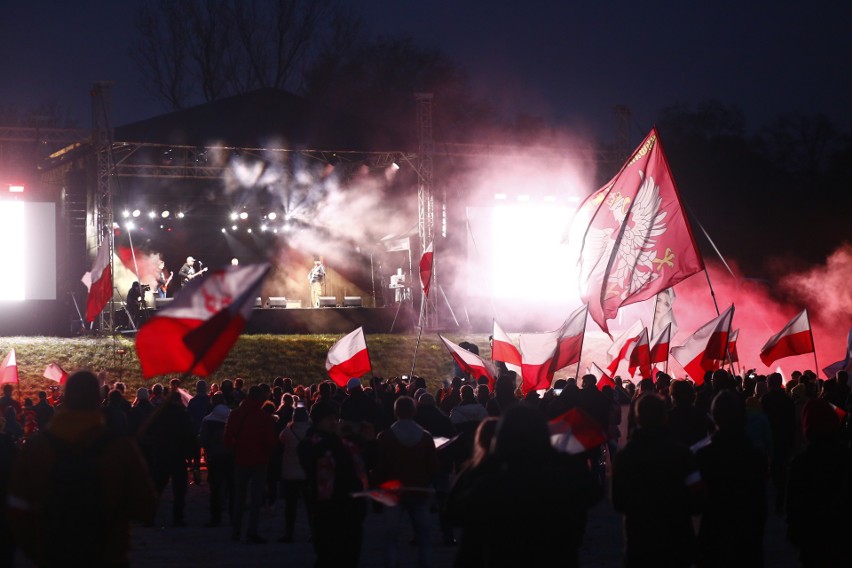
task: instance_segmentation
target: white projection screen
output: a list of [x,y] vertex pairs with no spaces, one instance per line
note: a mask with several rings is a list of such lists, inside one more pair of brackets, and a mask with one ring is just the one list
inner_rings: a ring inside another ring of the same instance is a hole
[[55,204],[43,202],[0,201],[0,262],[4,269],[4,276],[0,281],[0,301],[49,300],[56,300],[56,229]]

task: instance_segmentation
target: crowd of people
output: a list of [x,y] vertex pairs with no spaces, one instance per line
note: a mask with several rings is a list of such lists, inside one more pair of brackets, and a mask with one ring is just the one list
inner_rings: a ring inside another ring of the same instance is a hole
[[[607,497],[623,518],[625,566],[763,566],[763,536],[768,514],[783,516],[803,566],[830,566],[846,556],[844,537],[852,530],[852,454],[848,415],[852,401],[846,371],[821,381],[811,372],[795,373],[785,385],[780,374],[737,376],[725,370],[708,372],[702,385],[659,372],[634,384],[620,379],[600,389],[594,375],[558,380],[545,392],[520,393],[515,373],[503,371],[494,382],[461,374],[431,390],[424,377],[352,379],[343,387],[327,381],[304,385],[285,377],[254,385],[238,377],[211,384],[198,379],[188,393],[179,379],[138,389],[132,398],[121,381],[109,384],[85,369],[72,374],[57,405],[42,391],[36,404],[16,400],[12,385],[5,385],[0,400],[0,483],[9,506],[0,528],[1,559],[9,566],[18,548],[39,565],[128,565],[131,525],[152,523],[164,491],[171,491],[171,522],[183,527],[189,483],[209,484],[208,527],[230,526],[232,541],[293,543],[298,515],[307,519],[317,567],[359,566],[365,519],[370,511],[382,516],[384,565],[399,566],[402,523],[411,523],[418,567],[432,566],[434,545],[456,546],[456,566],[544,565],[551,559],[550,543],[558,543],[561,564],[577,567],[590,509]],[[581,409],[607,441],[578,453],[561,452],[552,442],[549,423],[573,409]],[[261,509],[281,500],[284,507],[284,527],[278,535],[262,523]],[[86,527],[98,537],[89,545],[83,530],[70,530],[68,523]],[[83,516],[80,499],[96,504]]]

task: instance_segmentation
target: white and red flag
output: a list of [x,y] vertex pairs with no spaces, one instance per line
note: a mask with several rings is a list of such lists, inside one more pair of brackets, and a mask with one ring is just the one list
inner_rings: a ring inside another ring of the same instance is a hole
[[136,348],[144,379],[170,373],[188,373],[199,376],[206,376],[215,371],[225,358],[246,325],[270,268],[268,263],[239,266],[231,266],[213,271],[206,277],[192,280],[175,298],[172,303],[143,324],[136,337]]
[[640,320],[637,320],[614,340],[613,343],[607,351],[609,362],[607,369],[610,375],[615,375],[619,365],[622,360],[629,360],[630,354],[634,346],[645,327]]
[[727,357],[727,348],[734,311],[733,303],[726,311],[702,326],[688,338],[684,344],[671,349],[671,355],[684,369],[697,385],[703,384],[705,371],[717,369],[717,361],[724,361]]
[[561,329],[561,334],[558,340],[556,355],[554,359],[553,368],[554,373],[570,365],[578,363],[580,360],[585,331],[588,312],[588,305],[584,304],[568,316]]
[[432,276],[434,255],[433,250],[433,243],[430,243],[422,255],[420,260],[419,267],[420,279],[422,288],[424,295],[428,298]]
[[595,448],[606,442],[608,438],[599,424],[587,413],[581,407],[574,407],[548,423],[552,443],[558,450],[573,454],[579,454]]
[[732,331],[729,337],[728,342],[728,353],[731,363],[739,362],[737,346],[738,335],[740,330],[739,328]]
[[814,344],[806,308],[788,322],[781,331],[771,337],[761,349],[760,358],[764,365],[769,366],[775,361],[782,358],[814,352]]
[[15,349],[13,347],[0,364],[0,384],[10,383],[17,384],[19,383]]
[[494,372],[486,362],[479,356],[448,340],[439,334],[439,337],[446,347],[454,360],[463,371],[475,378],[486,376],[489,381],[489,386],[493,388],[494,382]]
[[342,387],[352,378],[360,378],[372,370],[363,328],[360,327],[340,339],[329,349],[325,366],[330,377],[335,384]]
[[650,358],[652,364],[661,363],[666,363],[668,359],[672,332],[672,326],[671,321],[662,331],[658,336],[653,339],[650,350]]
[[110,248],[108,239],[103,239],[99,248],[91,270],[85,273],[81,279],[88,289],[86,312],[86,322],[92,322],[100,313],[112,297],[112,272],[110,258]]
[[845,358],[834,363],[823,369],[823,372],[826,378],[835,378],[837,371],[844,370],[848,372],[852,372],[852,327],[847,335],[847,349]]
[[595,363],[592,363],[587,370],[587,373],[595,376],[597,380],[596,385],[600,391],[606,386],[610,386],[614,389],[616,385],[612,377],[609,375]]
[[652,374],[651,363],[650,348],[647,327],[643,328],[634,344],[629,356],[629,371],[631,375],[635,377],[635,373],[638,368],[643,378],[653,378]]
[[581,298],[588,303],[591,317],[608,334],[606,321],[615,317],[619,307],[644,301],[705,268],[695,241],[656,129],[653,129],[613,179],[586,199],[572,222],[569,240],[577,243]]
[[502,362],[506,365],[507,368],[521,375],[521,370],[522,358],[519,350],[511,339],[498,323],[494,320],[493,324],[492,341],[492,360]]
[[67,382],[68,374],[63,368],[54,362],[52,362],[46,366],[43,376],[48,379],[63,385]]

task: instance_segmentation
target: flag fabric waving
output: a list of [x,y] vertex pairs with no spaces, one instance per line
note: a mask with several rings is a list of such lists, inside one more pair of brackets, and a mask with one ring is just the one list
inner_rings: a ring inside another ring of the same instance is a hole
[[618,336],[607,351],[609,362],[607,369],[610,375],[615,374],[621,361],[629,358],[633,346],[638,340],[640,335],[645,328],[640,320],[636,320],[633,324]]
[[13,347],[0,364],[0,384],[4,384],[8,383],[17,384],[19,383],[18,372],[16,361],[16,355],[15,350]]
[[562,331],[557,343],[557,351],[553,365],[553,371],[555,372],[580,361],[581,353],[585,331],[588,312],[588,305],[584,304],[573,312],[566,320],[561,329]]
[[599,424],[587,413],[581,407],[575,407],[552,420],[548,424],[551,435],[552,444],[559,450],[572,454],[579,454],[595,448],[606,442],[607,437]]
[[800,312],[786,324],[782,330],[770,338],[761,349],[760,358],[764,365],[769,366],[775,361],[782,358],[814,352],[814,345],[806,308]]
[[522,358],[520,352],[511,339],[497,322],[495,319],[493,323],[492,342],[492,360],[496,362],[501,362],[505,364],[507,369],[512,370],[521,376],[521,370]]
[[732,331],[729,337],[728,342],[728,353],[731,363],[739,362],[737,346],[738,336],[740,330],[738,329]]
[[86,322],[92,322],[98,316],[112,296],[113,285],[110,258],[110,248],[108,240],[104,239],[101,243],[97,254],[90,272],[86,272],[80,280],[86,285],[88,291],[86,313]]
[[591,317],[608,334],[606,321],[615,317],[619,307],[646,300],[705,268],[686,216],[656,129],[652,130],[613,179],[585,200],[572,223],[569,237],[578,247],[579,282],[583,301],[589,303]]
[[596,377],[597,381],[596,385],[600,391],[606,386],[610,386],[614,389],[616,385],[612,377],[611,377],[595,363],[592,363],[586,372]]
[[143,379],[170,373],[189,373],[200,376],[206,376],[215,371],[225,358],[244,328],[270,268],[268,263],[241,266],[231,266],[213,271],[208,276],[193,280],[176,296],[171,305],[159,312],[141,326],[136,338],[136,348],[142,369]]
[[68,373],[61,368],[57,363],[52,362],[46,366],[43,376],[48,379],[56,382],[63,386],[67,381]]
[[371,371],[371,365],[363,328],[360,327],[340,339],[329,349],[325,366],[330,377],[335,384],[342,387],[352,378],[359,378]]
[[702,326],[688,338],[684,344],[671,349],[671,355],[684,369],[698,386],[704,383],[704,372],[715,369],[718,361],[726,360],[727,347],[734,313],[733,303],[726,311]]
[[672,323],[670,322],[662,331],[658,336],[653,339],[650,350],[650,358],[652,364],[659,363],[666,363],[668,359],[672,332]]
[[439,337],[442,341],[455,361],[463,371],[476,378],[483,376],[487,377],[489,381],[489,385],[493,388],[494,380],[494,373],[483,359],[477,355],[448,340],[439,334]]
[[428,298],[430,288],[433,269],[434,254],[433,251],[433,243],[430,243],[423,253],[419,264],[419,268],[421,284],[424,295]]
[[826,378],[834,378],[838,370],[844,370],[848,372],[852,372],[852,328],[850,328],[847,339],[847,349],[845,358],[834,363],[823,369],[823,372]]
[[629,355],[629,371],[631,375],[635,377],[635,373],[638,368],[643,378],[652,378],[650,349],[647,328],[643,327]]

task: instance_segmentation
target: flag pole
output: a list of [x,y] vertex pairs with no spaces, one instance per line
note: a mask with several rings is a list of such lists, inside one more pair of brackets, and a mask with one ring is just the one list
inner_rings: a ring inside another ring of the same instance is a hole
[[811,343],[813,346],[813,353],[815,365],[815,372],[818,378],[820,370],[819,365],[817,359],[816,350],[816,346],[813,335],[812,328],[810,324],[809,314],[806,307],[805,309],[805,313],[808,320],[808,326],[809,334],[811,339]]

